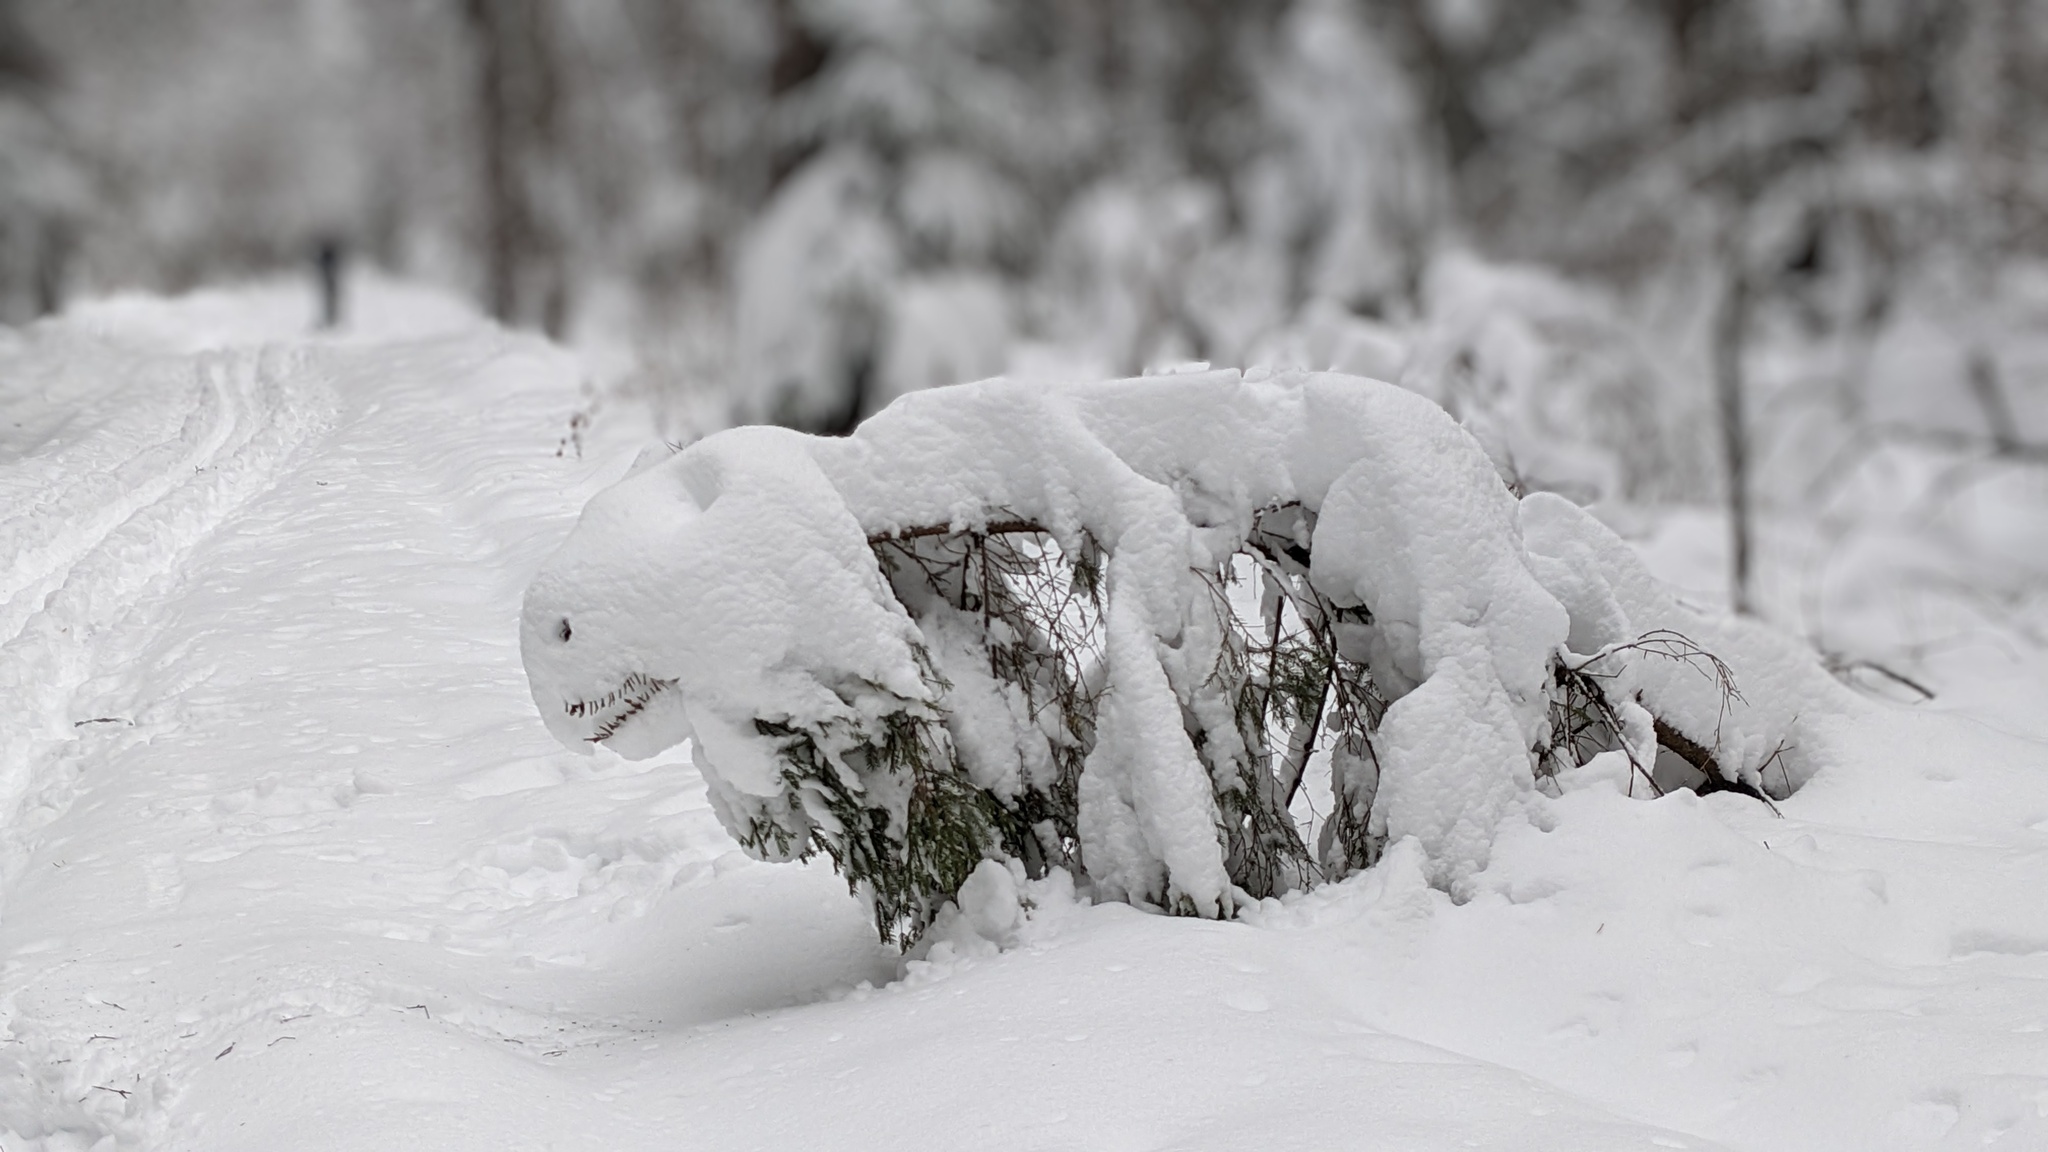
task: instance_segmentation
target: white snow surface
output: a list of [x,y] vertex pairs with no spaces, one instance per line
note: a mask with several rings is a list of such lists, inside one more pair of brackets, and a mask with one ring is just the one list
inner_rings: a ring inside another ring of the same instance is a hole
[[[2048,743],[2032,736],[2042,689],[1913,710],[1869,703],[1804,722],[1824,761],[1776,816],[1740,795],[1628,797],[1615,787],[1575,788],[1501,827],[1462,904],[1435,888],[1419,841],[1400,842],[1368,873],[1214,923],[1078,902],[1054,881],[1022,884],[985,864],[926,959],[905,964],[877,949],[864,913],[826,869],[746,861],[718,827],[699,772],[682,752],[640,761],[562,751],[535,714],[516,646],[521,593],[590,498],[622,472],[630,451],[598,436],[588,461],[558,455],[581,377],[565,355],[385,287],[383,323],[313,342],[283,289],[144,303],[0,337],[0,781],[6,802],[0,894],[0,1149],[1238,1148],[1855,1150],[2048,1147]],[[1517,516],[1541,585],[1562,601],[1585,575],[1566,508],[1525,503]],[[1631,583],[1611,598],[1630,613],[1655,586]],[[893,675],[886,652],[851,673]],[[766,433],[757,468],[786,459]]]

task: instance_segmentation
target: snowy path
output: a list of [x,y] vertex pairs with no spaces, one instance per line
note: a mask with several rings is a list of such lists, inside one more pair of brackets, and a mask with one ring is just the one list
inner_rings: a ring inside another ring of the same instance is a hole
[[[868,931],[831,877],[763,868],[665,926],[662,939],[703,957],[699,983],[613,986],[585,958],[673,885],[703,884],[729,849],[688,778],[612,761],[607,771],[557,748],[532,720],[516,653],[516,601],[528,573],[588,492],[593,470],[553,455],[575,397],[573,368],[544,350],[473,332],[388,346],[212,351],[181,358],[59,338],[21,351],[7,366],[11,400],[24,425],[7,472],[8,642],[0,651],[7,801],[27,800],[9,826],[4,923],[12,1043],[0,1053],[0,1130],[118,1132],[146,1145],[221,1147],[223,1121],[305,1120],[252,1102],[251,1088],[298,1043],[331,1072],[334,1046],[373,1037],[380,1056],[351,1062],[409,1093],[405,1061],[453,1035],[504,1063],[655,1019],[695,1021],[780,1003],[868,968]],[[776,947],[817,955],[767,971],[696,941],[741,918],[727,904],[796,900]],[[335,1115],[366,1099],[363,1084],[336,1084]],[[335,1129],[375,1144],[367,1124]],[[418,1122],[391,1108],[395,1132]],[[227,1098],[207,1103],[210,1078]]]
[[456,320],[386,338],[257,350],[268,320],[175,350],[166,337],[196,322],[190,305],[141,307],[49,331],[0,352],[0,792],[11,816],[0,832],[0,1149],[145,1148],[863,1148],[1830,1149],[2048,1146],[2048,746],[1954,720],[1899,715],[1838,737],[1860,771],[1823,776],[1776,818],[1737,796],[1636,801],[1584,791],[1554,805],[1552,830],[1506,832],[1486,896],[1454,908],[1398,854],[1368,877],[1221,926],[1076,905],[1047,890],[1017,950],[915,966],[904,981],[829,871],[753,864],[733,854],[688,763],[579,758],[554,746],[532,713],[515,648],[518,595],[583,501],[618,466],[556,457],[578,378],[560,354]]

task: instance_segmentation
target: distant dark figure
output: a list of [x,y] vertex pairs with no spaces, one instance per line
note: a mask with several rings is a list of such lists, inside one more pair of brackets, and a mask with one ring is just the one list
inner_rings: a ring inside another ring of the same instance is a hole
[[34,289],[36,314],[40,316],[55,315],[63,306],[65,270],[70,248],[68,229],[60,222],[46,220],[40,232],[34,268]]
[[342,317],[342,275],[343,249],[340,240],[327,236],[318,241],[315,252],[316,272],[321,302],[320,327],[327,330],[338,326]]

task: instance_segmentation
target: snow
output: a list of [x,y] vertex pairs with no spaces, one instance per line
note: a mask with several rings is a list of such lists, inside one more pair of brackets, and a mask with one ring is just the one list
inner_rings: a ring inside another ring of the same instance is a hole
[[807,166],[783,188],[747,233],[735,259],[734,294],[739,360],[751,375],[743,395],[752,398],[754,418],[830,426],[854,389],[852,378],[857,362],[874,354],[886,286],[901,259],[883,215],[881,174],[871,159],[852,149],[827,154]]
[[[1800,723],[1854,704],[1798,646],[1709,621],[1664,594],[1616,535],[1564,499],[1539,492],[1519,506],[1477,441],[1431,400],[1383,382],[1331,374],[1243,374],[1198,370],[1065,386],[1000,379],[910,394],[842,440],[745,427],[702,440],[603,494],[544,568],[525,604],[523,650],[540,712],[567,746],[603,743],[629,757],[651,756],[692,736],[729,831],[766,858],[783,858],[821,827],[828,841],[857,841],[815,789],[844,790],[900,836],[908,816],[881,799],[898,791],[893,764],[846,762],[899,714],[926,717],[956,711],[922,661],[967,678],[966,723],[949,737],[973,780],[1014,777],[1025,726],[968,671],[976,641],[926,635],[897,602],[867,540],[1014,521],[1039,525],[1071,556],[1093,547],[1105,553],[1104,698],[1078,788],[1080,859],[1099,896],[1226,917],[1250,896],[1228,874],[1219,800],[1249,755],[1213,673],[1226,651],[1205,574],[1230,561],[1262,511],[1297,505],[1315,518],[1311,583],[1336,608],[1369,609],[1358,643],[1377,689],[1393,704],[1378,735],[1377,806],[1346,783],[1338,789],[1380,842],[1419,837],[1435,881],[1462,898],[1485,861],[1495,828],[1526,810],[1537,752],[1551,740],[1554,666],[1574,640],[1568,665],[1608,683],[1645,773],[1656,757],[1653,715],[1698,745],[1750,787],[1787,796],[1820,762]],[[787,728],[808,732],[832,763],[831,778],[806,783],[785,769]],[[1736,687],[1726,690],[1695,644],[1729,662]],[[1338,874],[1369,861],[1339,855],[1325,862]]]
[[1004,370],[1004,354],[1013,341],[1011,306],[1002,283],[992,276],[975,273],[953,273],[907,278],[892,288],[882,353],[864,415],[877,411],[908,392],[994,376]]
[[[575,362],[445,309],[432,324],[390,288],[366,289],[361,324],[335,339],[306,340],[300,302],[279,288],[185,303],[137,301],[0,338],[0,604],[8,798],[0,934],[0,1148],[879,1148],[883,1147],[1551,1149],[2020,1149],[2047,1146],[2048,749],[2039,730],[2040,664],[2015,664],[1997,691],[1914,709],[1872,702],[1808,716],[1813,776],[1773,813],[1742,795],[1631,797],[1611,786],[1530,795],[1453,902],[1417,839],[1350,880],[1244,908],[1233,923],[1158,916],[982,866],[923,960],[896,958],[827,868],[747,861],[721,829],[687,751],[638,761],[562,750],[536,714],[516,648],[521,596],[584,505],[626,471],[627,434],[600,428],[585,460],[555,454],[582,394]],[[727,473],[709,511],[669,522],[650,559],[688,562],[688,540],[726,501],[794,500],[817,480],[772,432],[746,441],[756,471]],[[1574,561],[1569,509],[1533,501],[1510,507],[1540,585],[1563,601]],[[1630,616],[1712,625],[1625,568],[1613,598]],[[634,479],[680,513],[689,468],[658,454]],[[1123,401],[1194,429],[1218,421],[1131,393]],[[1204,477],[1238,468],[1219,429]],[[854,540],[869,526],[827,521],[814,538]],[[1585,656],[1606,634],[1573,630],[1566,646]],[[1711,633],[1742,659],[1749,630]],[[1145,456],[1137,422],[1118,459]]]
[[[1826,759],[1825,751],[1800,744],[1817,738],[1802,721],[1861,715],[1867,710],[1793,640],[1763,625],[1706,614],[1687,607],[1654,578],[1617,535],[1595,528],[1593,516],[1560,497],[1538,492],[1521,502],[1521,522],[1539,580],[1571,611],[1573,630],[1568,646],[1581,663],[1621,682],[1624,695],[1633,696],[1678,731],[1715,753],[1716,762],[1740,774],[1743,782],[1775,795],[1788,794],[1806,781]],[[1716,678],[1699,660],[1675,655],[1669,645],[1624,648],[1662,634],[1679,637],[1729,663],[1739,701],[1700,688]]]

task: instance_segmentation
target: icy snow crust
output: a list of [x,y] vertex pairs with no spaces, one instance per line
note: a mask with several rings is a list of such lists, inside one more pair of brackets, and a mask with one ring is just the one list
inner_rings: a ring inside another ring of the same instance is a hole
[[[1338,781],[1339,796],[1387,842],[1416,838],[1433,882],[1464,895],[1502,822],[1528,811],[1561,666],[1620,685],[1629,740],[1645,769],[1656,761],[1652,716],[1715,756],[1724,773],[1771,795],[1789,795],[1819,763],[1801,722],[1854,705],[1793,642],[1686,610],[1655,582],[1616,536],[1565,500],[1542,493],[1517,502],[1477,443],[1430,400],[1382,382],[1331,374],[1247,377],[1228,370],[1059,387],[998,380],[908,395],[842,440],[766,428],[733,429],[650,464],[597,498],[527,592],[521,645],[539,713],[563,743],[646,757],[693,736],[718,810],[735,834],[765,819],[801,845],[816,825],[842,833],[817,796],[782,772],[778,740],[756,725],[872,733],[893,713],[949,718],[967,772],[983,787],[1011,796],[1046,738],[976,683],[974,638],[924,634],[890,589],[870,540],[1019,523],[1043,528],[1069,555],[1098,547],[1105,557],[1105,696],[1079,785],[1079,859],[1098,896],[1225,916],[1247,900],[1227,875],[1217,802],[1218,761],[1196,749],[1204,682],[1222,641],[1205,620],[1213,574],[1241,547],[1261,511],[1296,504],[1314,514],[1311,582],[1331,603],[1371,613],[1345,640],[1393,702],[1372,742],[1380,771]],[[1627,646],[1653,632],[1679,633],[1732,667],[1737,697],[1697,663]],[[853,792],[888,786],[883,774],[834,760]]]

